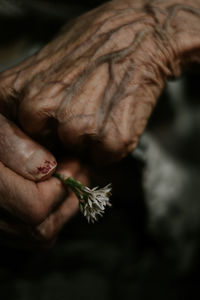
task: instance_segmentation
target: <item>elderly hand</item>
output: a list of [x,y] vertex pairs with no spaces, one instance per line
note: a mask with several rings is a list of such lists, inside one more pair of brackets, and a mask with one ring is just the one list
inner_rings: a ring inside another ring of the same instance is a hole
[[[56,178],[50,177],[56,165],[55,159],[48,151],[32,140],[24,133],[50,143],[59,138],[66,147],[77,149],[87,149],[89,154],[99,158],[118,159],[124,156],[136,146],[139,137],[143,131],[158,97],[168,78],[178,76],[183,68],[190,63],[200,62],[200,3],[196,0],[187,1],[183,0],[156,1],[140,0],[115,0],[83,15],[64,27],[58,36],[40,51],[19,65],[0,74],[0,144],[0,207],[2,214],[0,225],[1,230],[17,236],[33,237],[33,239],[53,240],[61,227],[76,211],[78,204],[73,195],[67,192]],[[77,161],[69,161],[60,165],[66,173],[83,181],[87,178]],[[21,126],[22,132],[12,121]]]
[[[4,243],[8,243],[14,245],[19,244],[20,246],[33,244],[40,245],[51,243],[56,237],[58,233],[65,223],[75,214],[78,209],[78,201],[75,195],[64,187],[59,180],[54,177],[50,177],[57,164],[54,157],[48,151],[25,135],[15,124],[7,120],[4,116],[0,115],[0,161],[0,240]],[[59,163],[58,170],[61,174],[74,177],[86,183],[86,176],[84,170],[76,160],[69,159]]]
[[144,130],[148,119],[167,78],[178,76],[182,67],[190,62],[199,61],[200,35],[200,6],[199,1],[193,0],[189,3],[185,0],[153,1],[139,0],[131,1],[115,0],[107,3],[100,7],[81,16],[64,27],[58,36],[40,51],[21,64],[1,74],[0,82],[1,100],[1,110],[9,110],[19,121],[22,127],[28,134],[42,138],[48,138],[52,140],[56,134],[64,145],[69,148],[87,149],[89,153],[97,158],[106,157],[113,160],[123,157],[137,145],[138,139]]

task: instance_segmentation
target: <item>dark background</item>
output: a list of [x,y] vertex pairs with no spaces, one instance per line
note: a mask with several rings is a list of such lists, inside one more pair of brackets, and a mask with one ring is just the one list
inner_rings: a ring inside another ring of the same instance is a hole
[[[41,300],[68,299],[79,300],[142,299],[198,299],[199,294],[200,200],[200,118],[199,85],[200,77],[197,66],[193,72],[187,72],[176,81],[168,83],[160,98],[146,130],[133,154],[116,164],[97,171],[94,184],[113,182],[113,207],[107,210],[104,218],[94,225],[88,225],[83,217],[78,215],[63,229],[55,245],[47,250],[23,250],[0,246],[0,299],[30,300],[35,299]],[[101,1],[76,1],[31,1],[13,1],[0,1],[0,69],[2,70],[20,61],[33,53],[54,36],[59,29],[70,17],[74,17],[98,5]]]

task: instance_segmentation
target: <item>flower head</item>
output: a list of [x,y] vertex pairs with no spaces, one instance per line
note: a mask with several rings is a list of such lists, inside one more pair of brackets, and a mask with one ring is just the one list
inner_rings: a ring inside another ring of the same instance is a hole
[[90,222],[94,223],[94,221],[97,221],[99,216],[103,216],[106,206],[111,206],[111,204],[109,198],[111,195],[111,184],[109,184],[103,188],[100,188],[96,187],[92,189],[88,188],[78,181],[71,177],[69,177],[66,179],[61,175],[57,173],[54,173],[54,176],[60,179],[64,184],[69,186],[76,195],[79,200],[79,204],[80,210],[87,219],[89,223]]
[[91,189],[87,187],[84,188],[84,198],[80,200],[80,209],[84,216],[87,218],[88,222],[90,222],[94,223],[94,221],[97,221],[99,216],[102,216],[105,210],[106,206],[111,206],[111,204],[109,198],[111,194],[111,184],[109,184],[103,188],[98,189],[98,187]]

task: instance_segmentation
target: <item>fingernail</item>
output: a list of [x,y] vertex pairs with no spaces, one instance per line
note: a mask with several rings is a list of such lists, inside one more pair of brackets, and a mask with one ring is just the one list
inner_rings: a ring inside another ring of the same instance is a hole
[[37,180],[45,179],[51,175],[54,171],[56,167],[57,164],[54,158],[50,153],[46,153],[46,151],[40,149],[40,150],[35,151],[27,160],[25,166],[27,172],[31,175],[32,179]]

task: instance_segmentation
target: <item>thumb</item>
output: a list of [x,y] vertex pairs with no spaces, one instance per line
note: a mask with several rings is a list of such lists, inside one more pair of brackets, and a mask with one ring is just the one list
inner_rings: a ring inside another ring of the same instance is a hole
[[54,157],[50,152],[26,135],[13,123],[0,114],[0,160],[3,164],[11,169],[15,172],[30,180],[37,181],[45,179],[51,175],[54,171],[57,165],[56,161]]

